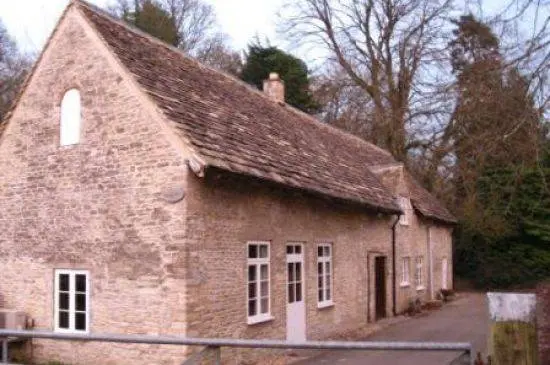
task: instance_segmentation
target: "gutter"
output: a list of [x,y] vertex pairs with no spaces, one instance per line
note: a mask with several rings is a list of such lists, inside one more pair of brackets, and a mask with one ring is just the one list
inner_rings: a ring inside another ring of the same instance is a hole
[[402,214],[403,213],[399,213],[395,221],[392,226],[392,312],[393,316],[397,316],[396,303],[396,295],[397,291],[396,276],[396,228]]

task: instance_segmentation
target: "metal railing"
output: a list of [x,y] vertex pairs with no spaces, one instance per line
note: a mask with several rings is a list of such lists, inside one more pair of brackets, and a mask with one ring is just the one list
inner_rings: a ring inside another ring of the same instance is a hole
[[377,350],[406,351],[433,351],[448,352],[453,351],[460,352],[459,361],[452,364],[473,365],[472,345],[468,343],[434,342],[385,342],[323,341],[292,342],[277,340],[228,339],[192,338],[173,336],[134,335],[116,334],[76,334],[41,331],[0,330],[0,340],[2,344],[2,356],[0,360],[0,364],[8,364],[8,338],[23,338],[30,339],[35,338],[76,341],[147,344],[193,346],[204,346],[205,349],[183,362],[182,365],[188,365],[193,364],[203,355],[210,351],[216,365],[221,365],[221,347],[252,348],[335,350],[362,350],[369,351]]

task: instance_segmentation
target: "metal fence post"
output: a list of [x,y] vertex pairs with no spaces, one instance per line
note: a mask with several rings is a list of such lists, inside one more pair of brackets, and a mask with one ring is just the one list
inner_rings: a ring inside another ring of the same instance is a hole
[[214,361],[215,365],[221,365],[221,347],[217,346],[215,347],[213,347],[214,353]]
[[1,360],[3,364],[8,364],[8,338],[6,337],[1,339],[2,343],[2,358]]

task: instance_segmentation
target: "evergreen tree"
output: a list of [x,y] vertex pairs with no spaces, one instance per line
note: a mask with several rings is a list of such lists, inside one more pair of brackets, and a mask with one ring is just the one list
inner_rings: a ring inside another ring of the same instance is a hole
[[499,287],[535,281],[550,275],[550,248],[548,239],[550,231],[550,199],[547,182],[550,175],[538,158],[543,137],[540,115],[536,108],[526,80],[516,69],[506,69],[499,48],[499,41],[488,26],[469,15],[460,18],[456,23],[455,38],[450,44],[453,70],[456,76],[458,97],[453,126],[456,130],[455,151],[456,161],[454,174],[458,207],[461,223],[456,232],[456,272],[472,279],[482,286]]
[[268,78],[270,72],[277,72],[285,83],[285,98],[287,103],[294,106],[299,109],[308,113],[313,113],[318,110],[318,106],[314,100],[310,91],[310,83],[307,66],[303,61],[275,47],[270,46],[264,47],[258,44],[249,46],[245,63],[240,75],[241,79],[255,86],[260,89],[263,87],[263,81]]
[[143,31],[176,47],[179,43],[179,38],[178,29],[173,18],[159,4],[152,0],[145,0],[140,2],[135,2],[135,7],[131,10],[125,9],[125,10],[121,17],[127,22],[132,24]]

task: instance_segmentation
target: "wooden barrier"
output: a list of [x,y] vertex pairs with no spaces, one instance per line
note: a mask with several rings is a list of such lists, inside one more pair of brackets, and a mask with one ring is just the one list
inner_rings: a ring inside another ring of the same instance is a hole
[[492,365],[539,365],[538,361],[536,317],[536,296],[532,294],[496,293],[488,293],[490,319],[491,321],[490,328],[489,351],[492,361]]
[[550,364],[550,282],[538,285],[537,292],[537,319],[538,337],[539,357],[541,365]]

